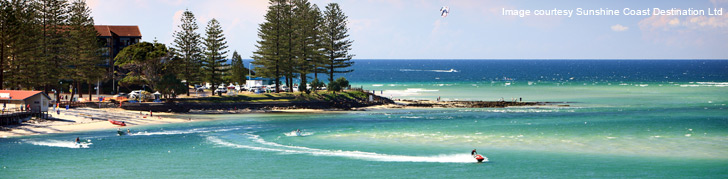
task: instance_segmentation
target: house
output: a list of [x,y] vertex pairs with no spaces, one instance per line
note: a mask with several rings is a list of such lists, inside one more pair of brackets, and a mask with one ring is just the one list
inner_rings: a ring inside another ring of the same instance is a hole
[[105,60],[106,65],[113,66],[114,62],[113,60],[118,53],[124,48],[126,47],[140,42],[142,37],[138,26],[123,26],[101,25],[96,25],[94,26],[98,34],[98,40],[103,43],[102,52],[102,56]]
[[43,113],[48,111],[48,107],[51,99],[48,95],[41,91],[35,91],[13,90],[0,90],[0,102],[3,106],[2,107],[7,110],[12,109],[26,109],[26,106],[30,106],[31,112],[36,113]]
[[[141,33],[138,26],[130,26],[108,25],[96,25],[94,26],[98,34],[97,38],[102,45],[101,52],[101,58],[105,60],[103,66],[107,67],[107,72],[110,76],[114,76],[114,71],[118,70],[118,68],[114,66],[114,59],[119,52],[120,52],[126,47],[140,42],[142,37]],[[111,83],[113,91],[119,91],[116,85],[116,81],[112,80]]]

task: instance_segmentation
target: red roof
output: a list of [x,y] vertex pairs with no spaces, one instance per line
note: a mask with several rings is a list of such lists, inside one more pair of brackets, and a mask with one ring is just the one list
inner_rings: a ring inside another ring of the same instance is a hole
[[39,94],[42,94],[50,99],[50,98],[41,91],[32,91],[14,90],[0,90],[0,99],[22,100],[23,100],[41,93]]
[[141,37],[142,36],[138,26],[121,26],[101,25],[94,25],[95,28],[100,35],[101,36],[112,36],[112,33],[117,35],[120,36]]

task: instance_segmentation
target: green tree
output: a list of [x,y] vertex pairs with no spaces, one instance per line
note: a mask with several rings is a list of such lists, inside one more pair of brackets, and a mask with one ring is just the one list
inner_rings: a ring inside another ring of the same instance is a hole
[[311,87],[315,93],[319,88],[323,87],[327,86],[326,85],[318,79],[317,78],[313,78],[315,79],[310,83]]
[[328,71],[329,77],[329,81],[333,82],[335,73],[348,73],[353,71],[353,69],[348,69],[354,62],[351,61],[354,55],[349,53],[353,41],[346,39],[348,38],[347,17],[341,10],[337,3],[331,3],[326,6],[326,10],[324,14],[324,23],[322,29],[322,37],[324,46],[324,55],[326,59],[324,64]]
[[178,95],[186,92],[182,92],[184,91],[189,91],[187,86],[178,79],[176,73],[170,72],[172,71],[168,71],[162,76],[161,80],[155,89],[156,89],[166,97],[167,96],[171,96],[169,97],[174,98]]
[[349,84],[349,82],[346,78],[342,77],[339,78],[329,83],[328,87],[328,91],[338,92],[344,89],[344,88],[348,88]]
[[104,78],[105,70],[102,66],[103,62],[100,56],[100,47],[101,45],[97,39],[98,34],[94,27],[94,20],[90,15],[91,13],[90,8],[86,5],[85,0],[76,0],[71,3],[69,14],[68,25],[70,35],[67,44],[67,48],[69,52],[69,58],[67,62],[72,68],[68,69],[70,74],[70,78],[78,81],[87,83],[89,100],[92,100],[92,85]]
[[124,77],[118,82],[120,86],[128,87],[130,85],[147,85],[153,89],[158,90],[157,87],[160,83],[163,76],[170,70],[173,64],[170,51],[166,48],[165,44],[157,43],[142,42],[124,48],[115,58],[115,65],[126,71],[127,73],[120,75]]
[[[40,57],[34,64],[41,75],[35,77],[41,79],[37,85],[42,86],[47,93],[49,85],[58,84],[59,79],[71,79],[69,71],[67,44],[69,30],[67,29],[68,11],[68,3],[64,0],[38,0],[38,9],[41,33],[40,39],[42,38],[40,46],[41,50]],[[74,81],[74,86],[79,87],[78,81]],[[73,93],[70,98],[73,99]]]
[[[179,76],[186,81],[186,85],[190,87],[190,83],[198,83],[202,81],[200,78],[201,61],[202,55],[201,38],[200,34],[195,31],[198,29],[197,21],[194,15],[191,11],[187,10],[183,13],[181,20],[182,24],[179,25],[180,31],[174,32],[174,37],[173,52],[182,59],[179,64],[180,71]],[[188,97],[190,95],[189,90],[185,92]]]
[[301,80],[299,86],[303,86],[299,91],[308,93],[308,91],[305,87],[308,82],[308,74],[314,72],[316,63],[318,62],[321,56],[320,32],[319,30],[322,23],[321,13],[317,6],[310,3],[306,0],[294,0],[295,9],[294,10],[294,25],[295,31],[293,31],[295,39],[294,47],[295,56],[296,58],[295,69],[299,74]]
[[217,20],[213,18],[213,19],[209,21],[206,30],[206,38],[204,42],[205,47],[205,58],[203,64],[204,70],[208,80],[212,85],[213,89],[216,89],[218,84],[223,83],[222,79],[223,75],[228,69],[226,63],[225,65],[227,50],[225,50],[228,46],[224,36],[222,28]]
[[[3,83],[13,89],[32,89],[39,86],[43,79],[39,78],[41,76],[42,60],[40,58],[42,53],[41,42],[43,41],[40,26],[39,4],[35,1],[23,0],[13,0],[15,1],[6,2],[8,6],[1,6],[5,14],[3,22],[2,44],[4,56],[3,61],[3,65],[8,65],[3,68],[3,76],[5,77]],[[3,88],[9,88],[4,85]]]
[[10,2],[6,0],[0,0],[0,89],[4,89],[3,87],[5,82],[4,77],[4,73],[6,69],[5,61],[9,58],[6,55],[6,50],[8,47],[10,40],[10,23],[13,10]]
[[232,57],[231,62],[230,73],[230,77],[229,77],[231,82],[241,85],[245,84],[246,79],[245,76],[247,75],[248,71],[249,70],[244,67],[243,61],[241,57],[237,52],[238,51],[234,51]]
[[251,58],[255,59],[252,63],[256,65],[254,70],[256,74],[263,77],[272,78],[275,80],[276,92],[280,92],[280,78],[284,75],[286,54],[287,52],[285,47],[288,43],[287,37],[288,37],[286,26],[286,12],[290,12],[290,8],[285,0],[271,0],[269,8],[265,16],[265,22],[261,24],[258,31],[259,41],[257,41],[256,50]]

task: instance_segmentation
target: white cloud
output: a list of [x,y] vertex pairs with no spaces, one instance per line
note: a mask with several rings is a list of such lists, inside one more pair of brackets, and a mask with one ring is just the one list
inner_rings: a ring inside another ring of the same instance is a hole
[[657,43],[675,46],[692,46],[694,45],[704,47],[728,47],[725,42],[728,38],[727,34],[728,26],[728,13],[721,16],[676,16],[654,15],[641,20],[638,24],[642,33],[643,39]]
[[624,26],[620,24],[616,24],[616,25],[611,26],[611,30],[617,32],[621,32],[626,31],[630,28],[625,26]]

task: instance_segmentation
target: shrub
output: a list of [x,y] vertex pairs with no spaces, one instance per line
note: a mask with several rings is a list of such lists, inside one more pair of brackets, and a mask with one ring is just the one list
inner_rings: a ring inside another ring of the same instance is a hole
[[338,84],[341,90],[342,89],[346,89],[351,88],[348,86],[350,86],[349,82],[346,78],[342,77],[339,78],[335,80],[336,84]]

